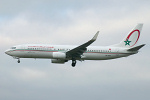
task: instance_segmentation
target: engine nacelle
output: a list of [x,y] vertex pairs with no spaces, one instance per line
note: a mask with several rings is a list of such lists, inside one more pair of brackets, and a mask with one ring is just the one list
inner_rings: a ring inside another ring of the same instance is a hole
[[51,59],[51,63],[63,64],[67,61],[61,59]]
[[53,58],[56,59],[65,59],[66,58],[66,54],[61,52],[53,52]]

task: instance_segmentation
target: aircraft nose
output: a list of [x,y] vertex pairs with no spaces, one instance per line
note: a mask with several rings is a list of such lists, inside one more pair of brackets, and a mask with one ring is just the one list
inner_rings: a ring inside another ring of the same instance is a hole
[[7,50],[4,52],[8,55],[10,55],[10,54],[9,50]]

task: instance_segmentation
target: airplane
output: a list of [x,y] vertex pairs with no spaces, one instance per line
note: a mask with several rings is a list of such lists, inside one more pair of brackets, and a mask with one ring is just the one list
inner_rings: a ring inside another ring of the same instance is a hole
[[99,31],[95,34],[93,38],[87,42],[83,44],[78,46],[72,45],[58,45],[40,44],[28,44],[18,45],[14,46],[9,49],[5,51],[6,54],[13,57],[13,58],[18,59],[18,63],[20,63],[20,58],[35,58],[35,59],[39,58],[47,59],[51,59],[51,63],[62,64],[70,60],[72,60],[72,67],[75,67],[76,65],[77,59],[78,61],[91,60],[105,60],[114,59],[118,58],[125,57],[138,53],[139,49],[143,47],[145,44],[140,45],[136,46],[137,43],[139,39],[143,25],[143,24],[139,23],[141,24],[137,24],[136,27],[131,30],[128,34],[120,43],[108,46],[89,46],[97,39],[99,32]]

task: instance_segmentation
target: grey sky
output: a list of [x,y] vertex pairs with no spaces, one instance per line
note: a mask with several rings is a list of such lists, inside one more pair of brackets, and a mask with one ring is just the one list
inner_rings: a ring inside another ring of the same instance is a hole
[[[35,0],[1,0],[0,3],[0,56],[0,99],[3,100],[49,100],[51,99],[56,100],[105,100],[149,100],[150,86],[149,88],[150,80],[150,69],[149,54],[150,48],[149,43],[150,10],[150,1],[146,0],[126,0],[122,1],[116,0],[92,0],[88,1],[84,0]],[[91,39],[96,32],[100,30],[99,38],[91,45],[109,45],[120,42],[137,23],[144,23],[143,29],[140,37],[139,44],[148,44],[142,48],[138,54],[126,58],[104,61],[90,61],[78,62],[75,68],[71,68],[71,61],[63,65],[51,64],[50,60],[36,59],[38,60],[30,59],[22,59],[19,65],[16,60],[3,53],[4,51],[14,45],[30,43],[62,44],[79,45]]]

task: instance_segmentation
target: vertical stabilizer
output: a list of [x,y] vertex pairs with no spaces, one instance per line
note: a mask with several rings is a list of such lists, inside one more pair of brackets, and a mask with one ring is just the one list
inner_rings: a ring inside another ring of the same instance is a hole
[[131,48],[135,46],[139,39],[143,25],[144,24],[137,24],[135,28],[133,28],[123,40],[118,44],[114,45],[114,46],[127,48]]

